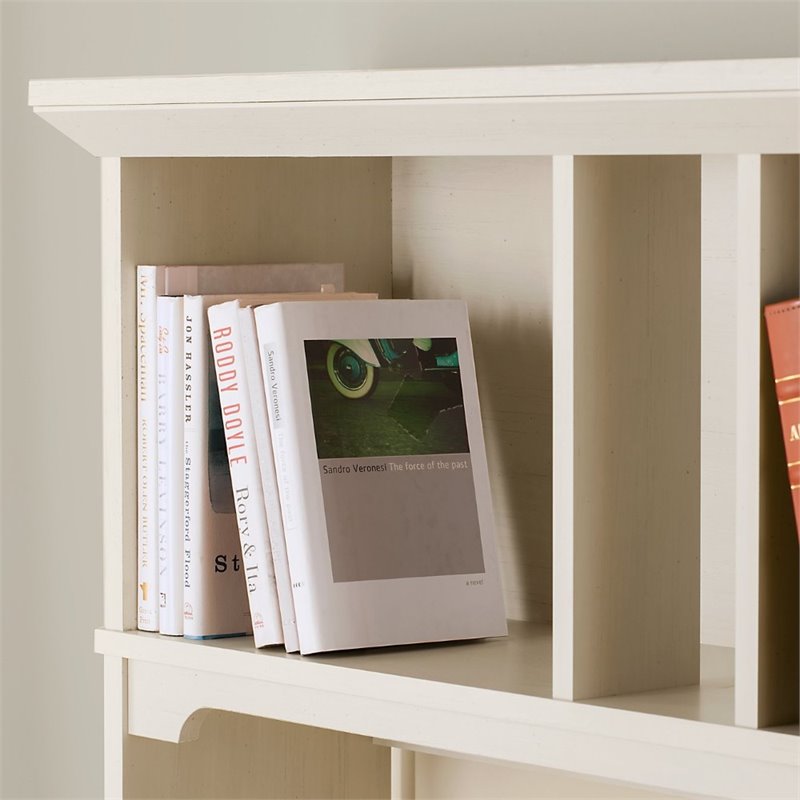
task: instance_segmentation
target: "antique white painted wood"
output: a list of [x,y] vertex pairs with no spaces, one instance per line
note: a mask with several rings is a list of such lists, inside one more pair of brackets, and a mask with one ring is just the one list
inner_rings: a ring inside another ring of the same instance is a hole
[[[377,737],[403,746],[558,769],[677,791],[732,798],[790,797],[797,786],[797,737],[724,725],[730,687],[715,685],[662,695],[662,707],[679,716],[667,716],[635,710],[655,701],[653,696],[628,697],[626,709],[552,701],[548,696],[549,635],[541,626],[517,626],[512,640],[454,648],[432,648],[414,653],[407,650],[341,655],[334,660],[294,657],[272,651],[256,652],[248,642],[229,642],[209,646],[134,632],[97,631],[97,649],[107,654],[125,653],[130,659],[135,690],[129,698],[130,733],[174,742],[196,738],[205,712],[196,709],[216,708]],[[730,682],[720,675],[710,676],[709,685]]]
[[582,94],[607,96],[633,94],[676,94],[687,92],[797,91],[798,86],[796,58],[618,64],[556,65],[490,68],[411,69],[374,71],[312,72],[266,74],[135,77],[97,79],[31,80],[29,101],[32,106],[224,103],[255,103],[496,97],[563,96]]
[[[97,633],[97,649],[106,655],[106,792],[109,797],[217,792],[232,796],[364,796],[456,795],[471,775],[510,796],[520,784],[519,772],[480,761],[554,768],[663,790],[726,797],[797,796],[799,750],[796,734],[742,729],[797,720],[797,623],[781,609],[797,605],[796,547],[782,520],[764,512],[782,474],[776,448],[768,448],[770,395],[759,325],[761,304],[797,288],[798,158],[800,147],[800,60],[726,62],[54,81],[32,81],[29,101],[39,115],[102,160],[105,630]],[[509,641],[307,660],[251,651],[249,643],[193,644],[134,633],[135,533],[135,264],[333,260],[347,263],[350,288],[411,297],[462,296],[470,305],[508,611],[512,619],[553,620],[553,632],[514,624]],[[276,779],[277,760],[246,760],[233,742],[285,753],[284,772]],[[702,592],[720,616],[705,625],[717,647],[698,647]],[[408,749],[473,758],[473,765],[427,754],[414,772]],[[736,299],[722,335],[712,301]],[[391,759],[363,736],[400,748]],[[736,382],[720,374],[716,364],[737,364]],[[330,728],[330,736],[270,720]],[[637,331],[637,341],[625,339],[625,314]],[[735,655],[730,591],[736,584]],[[238,778],[215,768],[228,759]],[[269,719],[208,712],[215,708]],[[703,543],[703,591],[697,562]],[[312,762],[321,780],[306,780]]]
[[503,155],[793,152],[800,128],[797,116],[798,72],[795,58],[751,61],[384,72],[129,79],[32,82],[30,102],[41,116],[94,155],[167,156]]

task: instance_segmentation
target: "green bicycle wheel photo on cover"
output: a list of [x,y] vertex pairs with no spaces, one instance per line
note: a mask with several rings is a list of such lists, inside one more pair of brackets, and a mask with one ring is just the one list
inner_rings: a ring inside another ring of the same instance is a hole
[[357,457],[459,453],[469,452],[456,338],[417,338],[401,339],[305,340],[305,351],[317,451],[319,459]]

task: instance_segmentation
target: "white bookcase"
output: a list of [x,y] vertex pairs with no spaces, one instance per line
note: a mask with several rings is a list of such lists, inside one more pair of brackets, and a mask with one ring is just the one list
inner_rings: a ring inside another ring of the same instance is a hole
[[[798,797],[798,553],[761,321],[762,304],[800,294],[800,60],[779,60],[407,71],[33,81],[29,103],[41,117],[102,160],[105,622],[95,641],[105,661],[105,756],[107,796],[420,797],[553,796],[572,778],[572,795],[638,797],[659,793],[733,798]],[[226,263],[294,260],[345,262],[349,289],[405,297],[462,297],[469,302],[511,634],[504,640],[304,658],[254,649],[250,640],[192,642],[136,632],[135,264],[139,263]]]

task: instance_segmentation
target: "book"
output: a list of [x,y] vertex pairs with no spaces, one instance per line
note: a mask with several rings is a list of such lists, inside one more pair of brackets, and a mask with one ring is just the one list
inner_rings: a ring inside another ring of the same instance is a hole
[[[288,652],[297,652],[299,645],[289,569],[283,532],[258,354],[253,311],[250,306],[241,309],[238,298],[209,307],[208,316],[226,446],[252,624],[257,647],[283,642]],[[252,305],[291,301],[344,300],[376,297],[368,294],[286,293],[243,296]],[[275,610],[283,637],[279,639],[275,627]]]
[[254,309],[297,621],[301,653],[505,635],[507,631],[495,543],[488,474],[466,306],[460,301],[377,300],[353,302],[279,303]]
[[800,540],[800,298],[766,306],[764,312],[773,367],[773,372],[786,453],[789,483],[794,510],[797,533]]
[[300,289],[318,292],[322,286],[341,291],[344,273],[342,264],[266,264],[237,266],[162,267],[165,292],[178,292],[188,289],[200,291],[204,295],[185,295],[184,300],[183,340],[184,353],[183,400],[183,549],[184,635],[190,638],[212,638],[249,634],[252,629],[224,440],[221,415],[206,315],[208,304],[231,298],[219,292],[288,292]]
[[236,264],[232,265],[173,265],[157,267],[159,275],[163,275],[163,294],[174,296],[193,295],[217,295],[221,294],[238,295],[264,292],[283,293],[328,291],[342,292],[344,288],[344,265],[340,263],[291,263]]
[[294,604],[277,483],[272,445],[267,416],[266,398],[264,393],[253,307],[238,308],[238,324],[248,388],[248,395],[253,426],[252,430],[258,461],[258,469],[268,537],[272,556],[280,607],[285,649],[289,652],[299,652],[299,642]]
[[182,298],[159,296],[157,301],[158,337],[157,343],[158,353],[158,473],[159,495],[158,512],[159,544],[159,631],[164,634],[181,636],[183,630],[183,393]]
[[159,571],[158,544],[158,472],[157,439],[158,402],[157,369],[157,272],[154,267],[140,266],[137,270],[137,568],[137,628],[147,631],[159,631],[158,577]]
[[256,648],[286,642],[287,649],[293,646],[297,631],[291,629],[293,614],[284,595],[280,604],[272,546],[269,535],[256,447],[253,418],[239,319],[239,300],[235,299],[208,307],[208,322],[220,404],[223,435],[227,453],[234,508],[237,521],[248,603]]
[[183,325],[184,345],[184,434],[183,453],[184,475],[183,493],[184,509],[184,635],[189,638],[213,638],[249,634],[252,630],[239,548],[238,534],[223,435],[222,418],[210,349],[206,312],[208,303],[203,296],[185,296]]

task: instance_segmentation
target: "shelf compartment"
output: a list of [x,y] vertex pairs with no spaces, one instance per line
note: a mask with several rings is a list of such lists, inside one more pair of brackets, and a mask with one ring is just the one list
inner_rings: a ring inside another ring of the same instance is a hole
[[[122,398],[119,381],[109,380],[108,419],[121,421],[122,433],[109,424],[109,462],[124,464],[124,474],[107,487],[109,547],[106,609],[122,607],[125,612],[105,618],[108,628],[135,628],[131,575],[135,575],[135,396],[125,388],[135,382],[134,274],[137,263],[240,263],[270,261],[343,261],[349,290],[377,292],[383,297],[462,297],[469,305],[494,503],[498,545],[509,617],[548,622],[551,615],[551,370],[550,303],[552,222],[551,158],[485,158],[123,159],[108,165],[109,212],[121,216],[121,244],[108,257],[104,277],[110,288],[107,306],[118,314],[105,327],[109,351],[120,353],[121,366],[108,370],[110,376],[123,373]],[[125,547],[114,545],[121,517]]]
[[231,711],[373,737],[407,747],[512,763],[545,767],[665,789],[730,798],[794,797],[798,787],[798,740],[793,736],[720,724],[720,716],[730,716],[730,697],[719,703],[719,686],[685,688],[683,699],[669,693],[671,707],[696,716],[695,720],[652,715],[654,694],[619,699],[626,709],[550,700],[550,635],[547,626],[512,623],[509,639],[435,646],[398,648],[306,658],[268,650],[256,651],[249,639],[196,642],[136,632],[96,631],[96,649],[110,658],[128,658],[128,733],[173,742],[196,738],[209,708]]
[[779,726],[798,722],[798,705],[800,632],[797,539],[786,470],[786,462],[762,306],[800,295],[800,164],[797,156],[765,156],[749,155],[723,159],[720,164],[738,188],[733,199],[736,225],[729,235],[728,248],[736,254],[737,367],[736,458],[736,648],[737,724],[753,727]]
[[105,626],[124,630],[136,627],[136,364],[135,360],[136,318],[135,274],[137,264],[223,264],[277,262],[344,262],[349,289],[391,296],[391,159],[226,159],[103,159],[103,243],[104,453],[108,471],[104,494],[105,568]]

